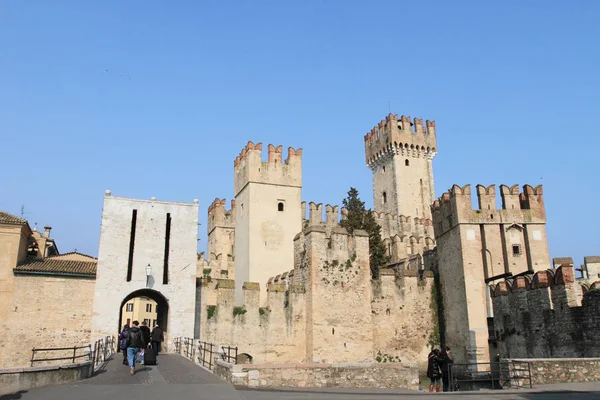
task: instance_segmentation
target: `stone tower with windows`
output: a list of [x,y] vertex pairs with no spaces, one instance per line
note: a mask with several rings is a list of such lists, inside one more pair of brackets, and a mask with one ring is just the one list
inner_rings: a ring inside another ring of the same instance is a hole
[[422,119],[416,118],[411,122],[410,117],[403,116],[399,119],[397,114],[390,114],[364,136],[367,167],[373,172],[373,180],[374,210],[379,213],[385,213],[427,219],[431,218],[430,206],[435,199],[432,164],[432,160],[436,153],[435,121],[427,121],[424,127]]
[[[235,283],[236,289],[235,302],[240,305],[243,301],[242,287],[245,282],[266,282],[268,278],[287,271],[294,262],[294,251],[293,240],[295,235],[302,230],[301,207],[302,165],[302,150],[289,147],[287,160],[283,161],[282,154],[282,146],[268,145],[268,158],[266,162],[262,162],[262,143],[255,144],[250,141],[234,161],[234,179],[235,207],[234,214],[235,224]],[[260,295],[261,304],[266,301],[266,289],[262,289]]]

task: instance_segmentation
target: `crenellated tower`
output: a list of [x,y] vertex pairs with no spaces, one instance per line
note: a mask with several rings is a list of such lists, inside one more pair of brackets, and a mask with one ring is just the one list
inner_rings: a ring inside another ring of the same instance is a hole
[[217,269],[218,276],[226,276],[233,280],[235,272],[233,266],[234,257],[235,225],[235,200],[231,200],[230,210],[226,209],[226,199],[220,199],[216,198],[208,209],[208,242],[207,251],[211,269]]
[[[243,297],[242,289],[244,282],[258,282],[262,284],[270,277],[288,270],[294,261],[293,240],[295,235],[302,230],[301,221],[302,153],[301,149],[288,148],[287,160],[283,161],[282,146],[269,145],[267,162],[262,161],[262,143],[255,144],[249,141],[234,162],[235,224],[235,269],[236,303],[241,304]],[[266,301],[266,291],[262,289],[260,295],[261,303]]]
[[410,117],[403,116],[399,119],[397,114],[390,114],[364,136],[366,161],[373,174],[374,210],[381,213],[401,215],[427,219],[431,218],[430,206],[435,197],[432,164],[432,160],[437,151],[435,125],[435,121],[426,121],[425,127],[422,119],[416,118],[411,122]]
[[454,349],[455,361],[466,362],[489,362],[491,350],[487,345],[493,341],[488,332],[493,331],[494,316],[488,283],[507,276],[529,275],[547,269],[550,265],[545,225],[546,221],[542,186],[524,185],[521,193],[518,186],[500,185],[501,208],[497,208],[496,185],[485,186],[477,185],[478,208],[473,210],[470,185],[461,186],[455,185],[432,204],[432,210],[442,296],[444,300],[444,319],[446,323],[446,344]]

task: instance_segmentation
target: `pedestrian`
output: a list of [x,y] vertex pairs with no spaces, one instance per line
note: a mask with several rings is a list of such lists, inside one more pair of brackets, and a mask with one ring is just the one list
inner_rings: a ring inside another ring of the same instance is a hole
[[127,350],[127,344],[126,344],[128,333],[129,335],[129,325],[125,324],[123,327],[122,331],[120,332],[118,336],[119,340],[119,346],[123,353],[123,365],[128,365]]
[[144,359],[146,350],[150,345],[150,341],[151,333],[149,328],[147,325],[146,320],[145,320],[141,322],[140,331],[142,332],[143,340],[145,344],[146,345],[142,348],[140,353],[141,365],[144,365]]
[[141,348],[144,348],[145,346],[142,333],[139,327],[139,323],[137,320],[133,322],[133,327],[129,331],[126,342],[127,342],[127,354],[130,370],[130,375],[133,375],[135,372],[135,363],[137,355]]
[[151,337],[152,345],[152,346],[157,354],[157,356],[161,349],[161,343],[164,339],[164,335],[163,331],[159,326],[157,323],[152,331]]
[[440,380],[442,376],[439,365],[440,359],[440,349],[433,349],[428,356],[428,361],[427,376],[430,380],[429,392],[433,392],[435,387],[435,392],[440,392]]
[[446,392],[449,390],[449,376],[450,366],[453,362],[451,353],[451,349],[447,346],[445,346],[440,355],[439,361],[439,365],[442,373],[443,391]]

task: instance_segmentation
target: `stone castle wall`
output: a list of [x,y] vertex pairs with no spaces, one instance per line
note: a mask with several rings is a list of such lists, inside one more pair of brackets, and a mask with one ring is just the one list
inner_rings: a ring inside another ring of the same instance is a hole
[[587,287],[576,281],[573,266],[562,266],[556,269],[536,272],[533,276],[521,276],[499,282],[493,287],[494,327],[501,358],[557,358],[600,357],[600,281]]
[[232,280],[202,279],[200,328],[202,341],[238,346],[240,352],[250,354],[254,363],[280,363],[297,362],[316,363],[380,362],[424,363],[431,344],[436,338],[437,316],[435,312],[432,272],[412,270],[410,265],[384,271],[380,281],[371,281],[368,259],[368,238],[359,231],[351,236],[336,224],[329,226],[318,218],[308,219],[306,229],[295,238],[295,266],[293,270],[273,277],[267,282],[267,303],[262,308],[258,297],[259,283],[245,283],[243,287],[244,299],[243,306],[235,306]]
[[[91,338],[92,310],[95,286],[95,279],[26,275],[16,275],[14,279],[14,291],[9,306],[10,311],[0,326],[0,368],[29,367],[33,348],[53,348],[89,345]],[[72,356],[73,350],[64,353],[50,352],[40,353],[35,357],[57,357]]]

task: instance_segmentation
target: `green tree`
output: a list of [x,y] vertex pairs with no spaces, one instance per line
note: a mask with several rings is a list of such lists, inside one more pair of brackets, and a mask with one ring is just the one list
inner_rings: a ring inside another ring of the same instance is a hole
[[372,211],[365,208],[365,203],[360,200],[358,190],[351,187],[347,194],[348,196],[342,202],[344,207],[348,212],[346,218],[341,221],[340,225],[345,228],[351,233],[358,229],[365,230],[369,236],[369,246],[371,275],[373,279],[379,279],[379,269],[390,261],[390,257],[385,255],[386,249],[381,237],[381,228],[374,218]]

